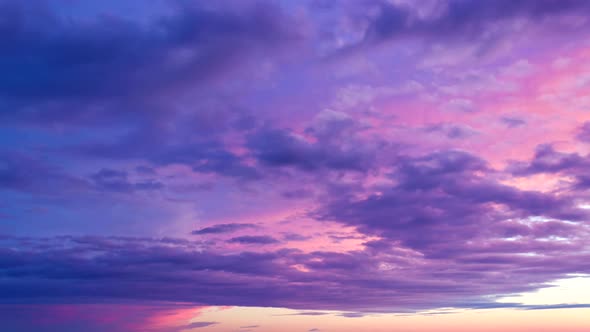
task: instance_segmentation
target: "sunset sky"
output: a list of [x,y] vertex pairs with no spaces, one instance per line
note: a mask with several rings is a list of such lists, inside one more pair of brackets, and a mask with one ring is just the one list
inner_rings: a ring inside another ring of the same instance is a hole
[[0,0],[0,332],[325,332],[521,332],[590,332],[590,1],[584,0],[236,0],[232,1],[134,0]]

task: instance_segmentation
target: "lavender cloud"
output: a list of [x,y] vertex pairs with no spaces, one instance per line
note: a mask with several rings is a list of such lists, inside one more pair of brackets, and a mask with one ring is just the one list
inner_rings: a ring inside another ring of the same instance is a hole
[[270,236],[264,235],[243,235],[245,236],[234,237],[230,239],[227,241],[228,243],[249,244],[256,244],[260,245],[273,244],[279,243],[280,242],[276,239]]
[[581,126],[579,127],[576,136],[577,139],[583,142],[590,142],[590,122],[586,122]]
[[191,329],[207,327],[213,325],[218,324],[218,322],[194,322],[182,327],[185,329]]
[[1,30],[11,36],[2,43],[2,71],[14,73],[19,80],[0,80],[0,94],[13,98],[31,100],[54,98],[72,99],[110,97],[128,97],[177,87],[184,82],[203,80],[227,69],[238,57],[258,48],[274,47],[292,35],[283,24],[280,11],[269,5],[255,6],[242,13],[222,8],[207,8],[194,5],[178,6],[171,14],[158,16],[147,25],[140,25],[133,21],[115,17],[102,17],[89,21],[63,19],[47,8],[32,10],[17,1],[2,1],[3,24]]
[[508,167],[508,171],[517,176],[529,176],[539,174],[555,174],[569,177],[571,180],[564,180],[565,188],[578,192],[590,188],[590,174],[588,170],[590,163],[587,155],[582,155],[576,152],[568,153],[557,151],[550,143],[537,146],[533,158],[529,161],[514,161]]
[[370,152],[354,149],[346,150],[338,146],[331,146],[327,144],[314,144],[293,136],[286,131],[276,130],[264,130],[257,133],[251,137],[248,145],[253,152],[256,158],[266,165],[276,167],[287,166],[291,166],[308,171],[314,171],[320,169],[350,170],[361,171],[365,170],[370,164],[371,156]]
[[580,13],[587,12],[590,8],[587,2],[575,0],[561,2],[554,0],[538,1],[530,0],[515,2],[507,0],[498,1],[493,3],[482,3],[475,1],[456,0],[456,1],[439,2],[432,8],[430,16],[419,16],[417,11],[409,4],[393,4],[386,2],[377,2],[379,11],[369,22],[369,26],[364,37],[364,43],[377,43],[396,38],[418,37],[449,40],[456,39],[474,39],[482,36],[488,27],[493,24],[518,18],[530,20],[537,20],[566,13]]
[[524,191],[495,182],[493,173],[484,161],[472,155],[458,151],[446,151],[415,158],[411,157],[402,157],[398,159],[396,169],[392,174],[397,183],[394,187],[378,195],[371,195],[363,200],[338,199],[328,202],[324,209],[322,218],[341,222],[356,227],[363,233],[379,235],[401,242],[405,245],[425,253],[444,255],[446,250],[457,251],[462,245],[483,237],[493,236],[492,225],[507,219],[521,219],[541,217],[580,221],[585,220],[588,216],[586,212],[576,207],[571,199],[533,191]]
[[[117,13],[118,4],[105,3],[106,13],[84,6],[83,11],[50,2],[0,1],[0,131],[0,234],[0,317],[9,330],[74,331],[86,328],[82,319],[46,326],[29,325],[17,316],[52,317],[52,307],[65,309],[85,303],[276,307],[299,309],[298,315],[324,315],[323,310],[338,310],[336,317],[356,317],[372,312],[407,312],[445,307],[542,309],[550,307],[493,302],[502,295],[534,290],[573,273],[590,273],[588,192],[590,177],[586,146],[589,129],[582,96],[573,106],[569,100],[588,94],[578,78],[569,92],[571,68],[583,67],[590,5],[585,1],[433,1],[419,5],[410,1],[379,1],[306,3],[225,1],[208,3],[162,2],[163,9],[141,3],[134,12]],[[87,331],[143,331],[144,314],[133,312],[127,325],[112,309],[98,308]],[[204,319],[160,331],[225,326]],[[104,311],[116,317],[119,327],[96,318]],[[568,60],[561,66],[550,66],[556,58]],[[510,64],[526,65],[516,73]],[[565,142],[564,149],[546,142]]]
[[515,128],[523,126],[526,124],[526,121],[522,119],[513,117],[502,117],[500,120],[501,122],[509,128]]
[[257,226],[253,224],[241,223],[232,223],[230,224],[219,224],[207,227],[197,230],[193,231],[192,234],[199,235],[214,234],[218,234],[229,233],[245,229],[257,228]]
[[140,182],[132,183],[128,180],[128,176],[127,172],[103,168],[91,176],[91,178],[99,189],[104,190],[118,192],[132,192],[136,190],[155,190],[162,189],[164,185],[161,183],[153,180],[149,180]]
[[[6,244],[0,252],[1,279],[0,288],[3,294],[3,302],[28,301],[74,302],[78,299],[188,302],[196,304],[258,306],[277,306],[301,309],[326,309],[356,311],[421,309],[442,306],[464,306],[467,298],[481,306],[494,306],[484,296],[491,294],[512,293],[533,289],[547,281],[574,271],[588,273],[588,258],[583,249],[588,235],[588,228],[573,226],[581,239],[559,244],[537,242],[533,237],[511,242],[491,238],[469,244],[463,243],[457,252],[425,256],[394,245],[388,249],[335,252],[318,251],[309,253],[288,249],[259,253],[254,252],[224,253],[211,251],[189,241],[182,240],[174,241],[154,238],[68,237],[41,239],[8,237],[1,240]],[[291,267],[298,264],[307,268],[309,273]],[[541,235],[560,234],[552,230],[544,230]],[[537,255],[522,255],[533,250]],[[463,287],[455,287],[460,281]]]

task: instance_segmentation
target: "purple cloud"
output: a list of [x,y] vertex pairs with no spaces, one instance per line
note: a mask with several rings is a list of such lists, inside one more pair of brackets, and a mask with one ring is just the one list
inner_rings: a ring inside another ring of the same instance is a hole
[[[181,5],[143,24],[117,17],[99,17],[94,20],[67,20],[53,13],[49,7],[31,10],[18,1],[2,1],[3,29],[10,36],[2,45],[3,52],[2,71],[20,74],[18,80],[0,80],[0,94],[20,100],[32,100],[60,98],[66,100],[106,98],[127,98],[174,88],[208,78],[226,70],[240,57],[249,53],[274,47],[293,36],[285,24],[285,19],[279,9],[268,5],[244,7],[242,12],[233,11],[228,8],[211,6]],[[60,116],[63,120],[69,113],[64,110],[58,114],[49,109],[45,110],[45,116]],[[3,115],[35,116],[21,112]],[[76,112],[87,111],[86,116],[90,116],[91,109],[81,109]],[[82,114],[75,114],[75,118],[82,118]]]
[[[587,213],[577,208],[569,198],[538,192],[521,190],[501,184],[493,180],[494,175],[483,160],[469,154],[458,151],[446,151],[432,154],[417,158],[409,157],[402,157],[397,160],[397,170],[391,174],[397,185],[379,195],[372,195],[363,200],[335,199],[327,203],[321,215],[323,219],[334,220],[356,227],[363,233],[379,235],[401,242],[405,245],[431,255],[446,255],[446,250],[452,250],[451,254],[461,250],[461,244],[476,240],[481,236],[486,237],[494,236],[493,225],[508,219],[523,219],[541,216],[551,218],[581,221],[588,217]],[[501,209],[493,208],[492,205],[500,205]]]
[[[306,316],[358,317],[373,312],[408,312],[445,307],[539,309],[569,307],[494,302],[500,296],[538,289],[557,279],[590,272],[589,164],[588,79],[582,68],[589,58],[580,41],[587,40],[590,4],[583,0],[449,1],[272,2],[246,3],[235,1],[189,3],[174,1],[152,3],[104,1],[96,4],[0,1],[0,206],[0,319],[6,329],[18,331],[150,331],[143,325],[152,313],[179,306],[241,306],[291,308]],[[197,328],[224,328],[223,322],[193,317],[160,332]],[[151,307],[130,310],[129,323],[117,313],[123,304]],[[69,314],[63,321],[52,321],[60,309]],[[99,320],[102,313],[112,315],[113,320]],[[97,305],[86,312],[82,304]]]
[[501,122],[509,128],[515,128],[523,126],[526,124],[526,121],[522,119],[513,117],[502,117],[500,120]]
[[477,134],[477,132],[469,127],[451,124],[436,124],[425,128],[425,131],[429,133],[439,133],[445,136],[450,139],[463,139],[468,138]]
[[220,323],[217,322],[194,322],[184,326],[183,329],[190,329],[201,328],[210,326],[215,325]]
[[578,132],[576,136],[577,139],[583,142],[590,142],[590,122],[585,122],[583,125],[578,128]]
[[534,156],[530,161],[524,162],[513,162],[507,169],[517,176],[529,176],[537,174],[558,174],[570,176],[571,180],[563,181],[565,187],[575,191],[584,190],[590,187],[590,173],[587,171],[590,166],[590,161],[588,157],[575,152],[571,153],[567,153],[556,151],[552,145],[545,144],[537,147]]
[[234,237],[230,239],[227,241],[228,243],[249,244],[261,244],[259,245],[274,244],[278,243],[280,242],[276,239],[270,236],[262,235],[256,236],[258,235],[246,235],[244,236]]
[[[263,253],[247,252],[222,254],[196,247],[190,242],[135,238],[113,238],[97,237],[89,238],[67,237],[39,240],[12,237],[2,240],[17,243],[17,248],[0,250],[0,263],[3,278],[0,286],[4,301],[37,301],[43,299],[71,302],[81,298],[89,299],[109,298],[115,300],[188,302],[217,305],[276,306],[304,309],[325,309],[367,311],[400,309],[422,309],[446,305],[474,307],[494,306],[493,302],[484,299],[486,295],[518,292],[532,289],[538,284],[566,274],[573,270],[586,272],[588,256],[578,250],[583,242],[546,243],[527,236],[516,242],[503,241],[501,237],[455,244],[456,251],[451,251],[448,242],[439,243],[440,254],[432,253],[425,257],[391,246],[387,249],[343,252],[320,252],[304,253],[298,250],[286,249]],[[576,236],[585,238],[589,232],[578,226]],[[501,274],[492,285],[488,282],[491,272]],[[541,231],[545,237],[558,231],[552,229]],[[293,265],[305,266],[309,272],[293,269]],[[532,256],[518,254],[532,251],[543,254]],[[454,285],[459,279],[463,287],[458,288]],[[149,288],[151,292],[140,292]]]
[[364,151],[357,149],[344,149],[340,146],[327,142],[324,144],[318,143],[314,144],[298,138],[286,131],[278,130],[263,130],[250,137],[248,146],[252,150],[255,157],[264,165],[275,167],[290,166],[307,171],[315,171],[323,169],[348,170],[363,171],[370,167],[373,156],[371,151]]
[[520,18],[534,21],[549,17],[567,14],[588,12],[590,8],[587,2],[580,0],[563,1],[549,0],[528,0],[516,2],[508,0],[502,0],[491,3],[480,3],[476,1],[452,1],[437,3],[432,10],[433,14],[429,16],[419,15],[417,9],[407,4],[393,4],[386,2],[377,2],[378,14],[371,18],[364,39],[363,43],[377,43],[392,39],[400,39],[405,37],[441,39],[450,40],[456,39],[471,40],[482,36],[486,30],[498,22]]
[[108,169],[102,169],[95,173],[91,177],[98,189],[117,192],[132,192],[136,190],[155,190],[162,189],[164,185],[162,183],[152,180],[134,183],[129,182],[127,172]]
[[241,223],[233,223],[229,224],[219,224],[207,227],[197,230],[196,230],[191,233],[197,235],[216,234],[231,233],[239,230],[256,228],[257,226],[253,224]]

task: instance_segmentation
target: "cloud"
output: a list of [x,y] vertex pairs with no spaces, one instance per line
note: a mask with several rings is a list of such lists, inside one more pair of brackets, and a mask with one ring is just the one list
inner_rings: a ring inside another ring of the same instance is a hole
[[160,318],[172,316],[191,318],[199,309],[178,305],[169,305],[158,303],[129,303],[123,304],[111,303],[91,304],[85,303],[77,304],[35,303],[33,304],[0,304],[0,319],[4,328],[11,331],[31,331],[48,332],[55,331],[74,332],[78,331],[101,332],[141,332],[145,331],[164,332],[173,332],[186,331],[186,326],[178,326],[179,321],[164,321]]
[[306,311],[304,312],[300,312],[292,314],[288,314],[288,315],[305,316],[320,316],[327,315],[331,314],[327,312],[311,311]]
[[454,98],[447,102],[445,106],[444,107],[445,110],[459,112],[474,112],[477,110],[475,105],[474,105],[472,100],[463,98]]
[[514,162],[509,167],[509,171],[516,175],[520,175],[524,176],[542,173],[557,173],[565,171],[572,171],[579,170],[586,167],[588,164],[588,159],[576,153],[563,153],[556,151],[551,144],[543,144],[536,147],[534,156],[530,162]]
[[478,134],[478,132],[472,128],[468,126],[458,125],[456,124],[443,123],[437,124],[429,126],[424,129],[427,133],[439,133],[445,136],[450,139],[463,139],[471,137]]
[[287,233],[283,234],[283,239],[286,241],[306,241],[311,239],[312,238],[311,236],[307,236],[295,233]]
[[523,126],[526,124],[526,121],[522,119],[514,117],[504,117],[500,118],[500,121],[509,128],[515,128]]
[[0,150],[0,188],[23,192],[32,192],[38,195],[54,194],[55,188],[60,188],[62,193],[69,193],[82,192],[89,189],[89,183],[85,180],[69,174],[60,168],[49,164],[44,160],[39,159],[20,152],[11,152]]
[[210,326],[215,325],[220,323],[217,322],[195,322],[188,324],[181,328],[184,329],[190,329],[201,328]]
[[[402,311],[454,306],[461,307],[494,306],[489,296],[527,291],[572,272],[587,272],[586,247],[590,232],[583,222],[588,218],[588,211],[578,208],[578,192],[559,193],[524,190],[501,181],[508,174],[494,169],[482,158],[462,150],[440,150],[433,153],[395,154],[385,176],[390,180],[378,186],[379,191],[367,193],[363,184],[353,183],[326,192],[318,198],[315,209],[306,216],[354,228],[362,236],[377,236],[378,240],[366,241],[362,247],[352,250],[331,251],[327,249],[307,251],[286,247],[270,233],[232,237],[228,243],[249,245],[243,250],[214,247],[196,240],[93,236],[89,237],[3,238],[0,253],[0,290],[5,300],[35,301],[44,297],[59,303],[75,302],[78,298],[120,301],[165,301],[215,305],[272,306],[308,310],[334,310],[358,312],[387,310]],[[523,175],[539,171],[576,173],[584,170],[585,158],[577,154],[559,153],[549,146],[541,146],[532,161],[519,166]],[[131,183],[128,173],[112,168],[105,168],[96,173],[97,183]],[[253,227],[237,223],[214,225],[196,230],[195,234],[223,234]],[[5,168],[12,170],[19,159],[12,156]],[[20,183],[3,174],[4,183]],[[490,273],[495,275],[493,284],[489,283]],[[329,181],[316,184],[329,186]]]
[[[188,166],[195,172],[206,174],[214,174],[242,180],[256,180],[261,178],[260,171],[251,165],[247,165],[243,157],[239,156],[226,147],[220,134],[227,133],[227,129],[221,129],[215,134],[204,131],[195,134],[193,125],[197,124],[202,117],[206,117],[209,115],[196,113],[184,121],[187,126],[167,128],[163,128],[150,120],[146,122],[139,122],[139,129],[132,131],[112,142],[99,141],[95,142],[85,142],[69,148],[69,152],[78,157],[85,158],[98,158],[104,160],[143,160],[155,166],[164,166],[180,164]],[[219,125],[221,127],[232,115],[227,115],[228,119],[222,118]]]
[[[68,100],[102,98],[127,98],[177,88],[189,83],[193,84],[221,73],[250,53],[262,49],[269,50],[294,36],[285,24],[285,18],[279,9],[266,4],[255,6],[243,6],[241,12],[222,7],[191,5],[176,6],[142,24],[116,16],[98,16],[89,20],[65,19],[55,13],[51,7],[41,7],[32,10],[18,1],[2,1],[2,32],[11,36],[3,42],[0,70],[20,79],[16,80],[0,79],[0,96],[27,101],[58,99]],[[45,115],[65,119],[66,111],[55,112],[44,108]],[[3,116],[38,116],[17,111]]]
[[355,227],[363,233],[377,235],[402,243],[427,255],[443,256],[448,254],[452,255],[465,244],[494,236],[494,225],[499,225],[503,220],[532,218],[539,216],[560,220],[581,221],[588,217],[587,213],[576,207],[574,202],[566,197],[533,191],[526,191],[504,185],[494,180],[493,172],[484,161],[470,154],[459,151],[443,151],[416,158],[400,156],[396,162],[396,170],[391,175],[396,183],[394,187],[378,195],[371,195],[364,199],[358,200],[336,198],[325,205],[320,218],[337,221]]
[[347,313],[342,313],[338,316],[349,318],[360,318],[366,316],[366,314],[361,312],[345,312]]
[[91,178],[98,189],[103,190],[117,192],[132,192],[139,190],[149,191],[162,189],[164,185],[158,181],[152,180],[143,181],[132,183],[128,180],[128,176],[127,172],[103,168],[91,176]]
[[316,143],[311,143],[284,130],[272,129],[274,130],[262,130],[253,135],[249,139],[248,146],[251,150],[254,156],[264,165],[275,167],[284,167],[291,166],[306,171],[311,172],[323,169],[363,171],[369,166],[372,158],[370,151],[365,151],[354,148],[345,148],[341,146],[335,145]]
[[[301,309],[298,315],[323,315],[322,310],[335,310],[349,317],[375,311],[404,312],[450,306],[465,308],[520,307],[492,302],[499,295],[532,290],[573,272],[588,273],[589,210],[584,209],[590,186],[589,156],[575,151],[564,152],[549,144],[539,144],[532,158],[510,162],[506,169],[495,168],[505,156],[526,153],[514,137],[498,138],[496,130],[479,130],[488,120],[509,129],[524,126],[534,110],[521,109],[515,117],[503,112],[547,87],[533,79],[525,97],[512,83],[495,78],[545,70],[542,60],[521,53],[490,63],[482,59],[510,37],[512,45],[528,38],[522,52],[564,49],[577,52],[575,40],[567,33],[545,45],[525,32],[535,30],[538,37],[555,26],[559,33],[589,12],[587,1],[434,1],[420,8],[412,2],[367,1],[309,8],[288,3],[167,3],[164,10],[98,14],[91,8],[82,13],[45,2],[36,5],[0,0],[0,69],[5,75],[0,78],[0,196],[1,232],[27,236],[0,236],[0,303],[128,303],[157,302]],[[334,49],[366,51],[387,43],[395,46],[356,57],[370,64],[344,77],[339,71],[350,64],[323,57]],[[436,64],[451,63],[435,49],[475,56],[475,62],[455,61],[459,69],[423,67],[423,54],[431,52]],[[538,174],[550,175],[558,184],[549,190],[523,189]],[[571,118],[534,113],[561,134],[571,125]],[[585,123],[574,131],[579,142],[590,142],[590,125]],[[209,192],[195,190],[201,183],[216,184]],[[526,146],[538,138],[535,131],[523,141]],[[516,63],[509,74],[501,71],[505,63]],[[575,29],[582,34],[587,23],[581,22]],[[266,225],[246,223],[259,217]],[[196,238],[180,239],[190,231]]]
[[[514,241],[504,241],[504,224],[477,224],[482,234],[497,234],[481,238],[470,236],[472,229],[461,224],[452,230],[461,234],[448,242],[449,234],[443,227],[423,228],[422,233],[431,243],[423,248],[437,247],[439,252],[426,250],[424,255],[415,250],[415,246],[402,247],[391,242],[389,247],[375,247],[345,252],[318,251],[306,253],[291,248],[264,252],[247,251],[228,253],[217,252],[200,244],[180,239],[105,237],[75,237],[31,238],[3,237],[0,252],[0,290],[3,295],[1,302],[10,303],[16,300],[27,302],[48,299],[53,303],[73,303],[103,299],[114,301],[159,301],[217,305],[282,307],[307,310],[338,310],[348,312],[421,310],[449,306],[473,308],[506,305],[493,302],[489,295],[517,293],[534,289],[545,282],[565,276],[572,271],[587,272],[587,257],[584,240],[590,236],[589,230],[581,225],[571,225],[571,229],[548,227]],[[577,237],[566,242],[536,241],[553,235]],[[293,268],[294,264],[304,266],[308,272]],[[302,311],[301,315],[317,315],[312,311]],[[490,272],[494,274],[494,284],[489,283]],[[443,234],[438,241],[434,234]],[[523,255],[534,251],[538,255]],[[455,287],[459,281],[463,287]]]
[[430,8],[430,15],[419,15],[418,9],[405,4],[396,4],[388,2],[378,2],[378,14],[373,16],[369,21],[369,26],[364,37],[364,43],[377,43],[392,39],[398,39],[406,37],[416,37],[448,40],[459,39],[467,40],[482,36],[488,27],[498,22],[516,19],[524,19],[534,21],[567,13],[572,14],[588,12],[590,8],[589,4],[582,0],[557,1],[553,0],[527,0],[516,2],[508,0],[502,0],[491,3],[481,3],[474,1],[454,0],[440,3]]
[[584,122],[583,125],[578,128],[578,133],[577,131],[576,137],[579,141],[586,142],[590,142],[590,122]]
[[552,144],[543,144],[536,147],[534,157],[529,161],[513,161],[507,168],[508,171],[517,176],[530,176],[538,174],[554,174],[568,177],[561,181],[562,187],[566,188],[573,191],[582,191],[590,188],[590,172],[587,171],[590,166],[590,160],[588,155],[581,155],[578,153],[567,153],[556,151]]
[[271,236],[263,235],[258,236],[254,235],[244,235],[246,236],[241,236],[232,238],[227,241],[228,243],[249,244],[259,244],[263,245],[268,244],[274,244],[279,243],[279,241]]
[[239,230],[257,228],[257,226],[253,224],[241,223],[233,223],[229,224],[219,224],[207,227],[197,230],[196,230],[191,233],[195,235],[216,234],[231,233]]
[[[131,15],[119,16],[113,12],[107,16],[90,10],[85,16],[75,11],[66,15],[60,5],[41,2],[33,5],[9,0],[0,2],[0,33],[12,36],[5,39],[0,47],[0,70],[18,78],[13,80],[0,79],[0,109],[9,111],[0,111],[0,123],[21,129],[32,126],[41,131],[50,132],[57,127],[75,132],[81,128],[92,128],[90,135],[79,135],[69,143],[52,148],[52,154],[59,153],[59,158],[90,159],[111,162],[115,160],[132,160],[153,168],[182,163],[203,174],[215,174],[242,180],[258,179],[260,174],[226,146],[220,137],[225,132],[236,129],[233,124],[249,117],[228,102],[223,105],[227,110],[221,110],[217,96],[223,89],[212,83],[225,75],[250,70],[258,65],[257,59],[262,55],[270,59],[284,47],[301,38],[296,24],[291,24],[293,18],[279,7],[267,2],[244,5],[226,3],[222,5],[212,4],[165,3],[165,10],[157,10],[149,15],[140,10]],[[97,175],[96,188],[122,192],[160,189],[160,182],[126,183],[122,179],[109,183],[101,182]]]

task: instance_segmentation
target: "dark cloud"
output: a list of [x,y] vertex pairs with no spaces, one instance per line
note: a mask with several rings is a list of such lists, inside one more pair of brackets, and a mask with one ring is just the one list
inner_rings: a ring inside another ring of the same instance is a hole
[[309,236],[305,236],[300,234],[294,233],[284,233],[283,236],[283,240],[288,241],[304,241],[309,240],[313,237]]
[[577,132],[576,137],[579,141],[586,142],[590,142],[590,122],[586,122],[581,126],[579,127]]
[[[589,258],[582,241],[573,239],[559,244],[543,242],[530,238],[509,242],[491,237],[468,244],[455,242],[458,251],[453,254],[425,256],[396,246],[378,251],[360,250],[339,253],[321,251],[306,253],[289,248],[262,253],[249,252],[231,253],[214,252],[197,243],[185,240],[111,237],[67,237],[51,238],[4,238],[0,256],[0,290],[3,294],[1,302],[31,301],[49,301],[53,303],[71,303],[104,299],[115,301],[164,301],[212,305],[267,306],[317,310],[341,310],[347,312],[414,310],[450,306],[474,308],[508,306],[492,302],[488,295],[508,294],[531,290],[549,281],[575,271],[582,273],[590,273]],[[577,227],[576,237],[588,239],[588,231]],[[309,273],[294,269],[294,265],[305,266]],[[523,255],[532,251],[538,255]],[[300,314],[311,315],[309,311]]]
[[[298,30],[314,29],[313,25],[294,24],[285,4],[225,2],[171,5],[167,10],[133,20],[112,15],[68,17],[47,6],[0,0],[0,120],[14,152],[0,152],[0,207],[20,222],[3,223],[2,230],[39,234],[95,232],[120,234],[126,222],[149,235],[182,228],[195,209],[226,220],[237,214],[284,208],[284,198],[312,201],[313,205],[290,207],[289,227],[316,217],[319,229],[314,236],[328,236],[336,242],[349,239],[365,242],[351,250],[309,249],[301,250],[285,247],[312,237],[243,223],[217,224],[192,231],[196,235],[222,235],[223,243],[182,239],[91,236],[27,237],[0,236],[0,303],[133,303],[156,302],[230,306],[285,307],[300,310],[341,310],[346,318],[374,311],[407,311],[445,307],[487,308],[524,306],[492,302],[499,296],[538,289],[546,283],[576,273],[590,273],[588,211],[578,206],[586,201],[590,180],[588,156],[557,151],[552,145],[540,145],[531,160],[513,162],[506,170],[497,170],[478,155],[459,150],[433,150],[419,139],[393,152],[389,122],[394,117],[398,127],[428,119],[428,111],[405,117],[393,107],[367,102],[369,109],[353,113],[323,111],[312,116],[315,109],[340,105],[314,96],[330,94],[335,86],[348,83],[337,66],[324,71],[323,64],[277,63],[270,60],[281,46],[292,41]],[[361,24],[347,28],[368,28],[357,48],[408,38],[428,41],[483,40],[490,41],[513,26],[493,26],[504,21],[539,20],[566,13],[588,14],[588,1],[440,1],[423,16],[409,3],[370,1],[349,5],[363,7]],[[525,190],[511,184],[510,177],[552,173],[563,177],[555,191]],[[450,122],[426,127],[421,123],[407,132],[439,134],[457,142],[476,134],[470,127]],[[173,181],[216,183],[210,198],[166,192]],[[69,328],[59,324],[43,331],[145,331],[135,326],[90,328],[76,319]],[[391,80],[378,72],[370,78],[387,84],[406,78],[403,69]],[[377,68],[393,59],[385,53],[366,57]],[[476,94],[453,99],[462,109],[477,103]],[[525,124],[523,119],[502,116],[500,122],[511,129]],[[446,69],[431,73],[421,67],[419,76],[443,81]],[[34,218],[27,211],[52,206],[51,216]],[[590,124],[584,123],[577,134],[579,141],[590,141]],[[347,228],[342,233],[326,233],[324,223]],[[20,308],[2,309],[0,320],[8,320]],[[480,113],[442,115],[472,119],[485,115]],[[372,88],[353,98],[374,100]],[[185,329],[211,326],[216,322],[194,322]],[[9,323],[7,330],[24,330],[22,322]],[[162,194],[155,201],[143,197],[149,192]],[[323,49],[322,42],[310,41],[310,49]],[[324,315],[319,311],[303,311],[296,315]],[[410,47],[405,58],[421,52]],[[235,190],[248,190],[247,194],[235,196]],[[297,50],[295,58],[310,50]],[[366,4],[378,5],[367,12]]]
[[190,329],[201,328],[210,326],[215,325],[220,323],[217,322],[194,322],[184,326],[182,329]]
[[291,133],[285,130],[271,129],[273,130],[262,130],[253,135],[249,139],[248,146],[251,150],[254,156],[264,165],[274,167],[294,167],[306,171],[316,171],[324,169],[339,170],[366,171],[371,165],[371,161],[373,158],[371,151],[364,151],[357,147],[345,148],[340,145],[332,144],[327,142],[311,143],[297,137]]
[[[220,134],[227,131],[223,128],[218,128],[217,134],[211,134],[207,132],[196,132],[191,125],[198,122],[199,115],[189,121],[185,120],[183,125],[166,128],[153,124],[149,124],[124,136],[113,142],[91,142],[77,145],[69,149],[71,153],[84,157],[98,158],[106,160],[144,160],[155,166],[162,166],[176,164],[188,165],[195,172],[220,175],[243,180],[255,180],[261,177],[258,169],[246,164],[243,158],[230,151],[223,143]],[[222,127],[224,120],[220,120],[219,126]]]
[[262,245],[269,244],[275,244],[280,242],[276,239],[270,236],[264,235],[244,235],[246,236],[241,236],[232,238],[227,241],[228,243],[251,244],[258,244]]
[[[359,195],[364,189],[353,185],[330,196],[322,196],[316,216],[353,227],[365,235],[377,235],[382,239],[366,242],[364,248],[346,252],[315,251],[306,253],[291,248],[258,253],[246,251],[227,253],[212,251],[205,244],[179,239],[145,239],[94,237],[67,237],[44,239],[2,238],[10,243],[0,247],[0,287],[4,300],[37,301],[43,299],[59,302],[80,299],[146,300],[218,305],[272,306],[317,310],[330,309],[349,311],[402,310],[455,306],[489,306],[485,296],[519,292],[534,289],[545,282],[566,276],[573,271],[580,273],[590,273],[586,248],[589,234],[583,223],[588,218],[587,211],[577,208],[576,194],[527,191],[499,182],[506,175],[491,168],[485,160],[463,151],[445,150],[429,154],[397,155],[388,176],[394,185],[381,188],[379,193]],[[554,172],[581,172],[585,165],[582,156],[559,153],[547,145],[539,148],[533,161],[521,167],[525,175],[540,170]],[[113,189],[128,188],[130,175],[119,170],[105,168],[96,173],[93,180]],[[20,163],[36,165],[12,156],[3,166],[1,180],[12,187],[22,187],[31,172],[18,176],[11,175]],[[269,234],[236,236],[228,242],[256,246],[281,243]],[[215,234],[251,228],[240,223],[215,225],[198,230],[196,234]]]
[[590,160],[588,155],[584,156],[577,153],[566,153],[557,151],[551,144],[544,144],[538,146],[533,157],[530,161],[523,161],[513,162],[508,166],[507,170],[517,176],[529,176],[537,174],[559,174],[567,176],[571,180],[562,180],[562,184],[574,191],[590,189]]
[[302,199],[312,197],[314,193],[310,190],[300,189],[295,189],[297,190],[292,190],[286,191],[282,193],[282,196],[289,199]]
[[552,145],[548,144],[538,145],[532,160],[529,162],[515,162],[510,165],[508,169],[514,174],[523,176],[544,173],[558,173],[564,171],[571,171],[590,166],[587,159],[576,153],[564,153],[556,151]]
[[349,318],[360,318],[366,316],[366,314],[361,312],[345,312],[347,313],[343,313],[339,314],[339,316]]
[[463,139],[471,137],[477,134],[477,131],[467,126],[458,125],[454,124],[442,123],[444,124],[438,124],[427,127],[424,130],[429,133],[439,133],[445,136],[450,139]]
[[432,9],[432,15],[418,15],[418,11],[409,5],[403,4],[395,4],[383,1],[377,3],[378,14],[369,20],[369,26],[365,34],[364,43],[379,43],[387,40],[417,37],[451,40],[456,39],[472,39],[483,37],[484,33],[492,24],[518,18],[532,20],[539,20],[549,17],[567,13],[574,14],[588,13],[590,9],[588,2],[581,0],[568,0],[564,1],[554,0],[530,0],[518,1],[504,0],[489,2],[484,2],[468,0],[454,0],[443,2],[439,2]]
[[[256,119],[234,109],[217,96],[220,92],[213,88],[215,79],[242,70],[248,70],[260,55],[268,57],[299,37],[291,18],[279,7],[267,2],[243,5],[227,2],[220,4],[167,4],[166,9],[140,19],[98,14],[82,17],[64,15],[59,5],[38,2],[30,5],[17,1],[0,1],[0,33],[7,36],[0,45],[0,71],[7,73],[0,80],[0,122],[17,128],[33,126],[46,131],[65,126],[71,131],[86,125],[96,131],[59,150],[82,158],[143,161],[140,172],[162,165],[187,164],[196,172],[217,174],[242,180],[258,179],[260,174],[224,145],[221,136],[240,122],[240,128],[247,128],[256,123]],[[111,178],[108,183],[97,175],[97,187],[114,191],[152,190],[162,187],[158,181],[133,184]],[[180,111],[176,98],[187,95],[189,91],[200,103],[190,102],[190,116]]]
[[305,316],[320,316],[327,315],[331,314],[327,312],[309,311],[306,311],[304,312],[300,312],[292,314],[288,314],[288,315]]
[[163,332],[178,332],[187,330],[180,327],[173,326],[153,328],[151,322],[155,316],[172,314],[179,309],[187,309],[182,306],[157,303],[131,304],[104,303],[98,304],[57,304],[35,303],[33,304],[0,304],[0,320],[2,324],[2,328],[8,331],[27,331],[50,332],[56,331],[71,332],[85,331],[94,332],[142,332],[146,331]]
[[195,235],[218,234],[229,233],[245,229],[257,228],[257,226],[253,224],[243,223],[233,223],[229,224],[219,224],[207,227],[197,230],[196,230],[191,233]]
[[504,117],[500,118],[500,121],[509,128],[515,128],[523,126],[526,124],[526,121],[522,119],[513,117]]
[[243,6],[239,12],[228,7],[189,5],[178,6],[145,24],[112,16],[98,16],[89,20],[71,18],[65,19],[53,12],[51,7],[37,8],[32,9],[18,1],[2,1],[1,8],[0,30],[5,37],[1,46],[0,70],[6,74],[0,81],[0,96],[16,99],[37,100],[111,98],[125,98],[173,89],[185,83],[194,83],[218,74],[237,62],[242,61],[247,54],[258,49],[269,49],[294,36],[285,24],[286,19],[279,9],[266,4],[254,6]]
[[363,236],[361,236],[354,234],[348,234],[344,233],[342,234],[330,234],[329,237],[334,243],[341,243],[341,241],[346,240],[354,240],[363,239]]
[[103,190],[117,192],[125,192],[129,193],[137,190],[146,191],[162,189],[164,185],[158,181],[150,180],[133,183],[129,181],[127,172],[103,168],[91,176],[91,178],[95,185],[99,190]]
[[156,170],[155,172],[154,168],[146,166],[137,166],[135,169],[136,172],[140,174],[153,175],[155,175],[156,174]]
[[61,168],[51,165],[42,159],[33,157],[22,153],[12,152],[0,151],[0,188],[26,192],[33,192],[38,195],[54,194],[56,188],[60,188],[61,193],[73,193],[87,190],[90,187],[88,182],[75,176],[68,174]]
[[[494,173],[483,160],[464,152],[456,151],[443,151],[421,157],[400,157],[397,161],[396,170],[391,174],[396,183],[394,187],[379,194],[371,195],[364,199],[336,198],[327,204],[323,211],[322,218],[341,222],[356,227],[363,233],[383,236],[425,253],[433,255],[452,255],[472,241],[497,236],[494,226],[504,221],[540,217],[573,221],[582,221],[588,219],[588,214],[576,206],[575,201],[567,197],[532,191],[521,190],[500,183],[494,180]],[[553,232],[547,228],[547,236]]]

